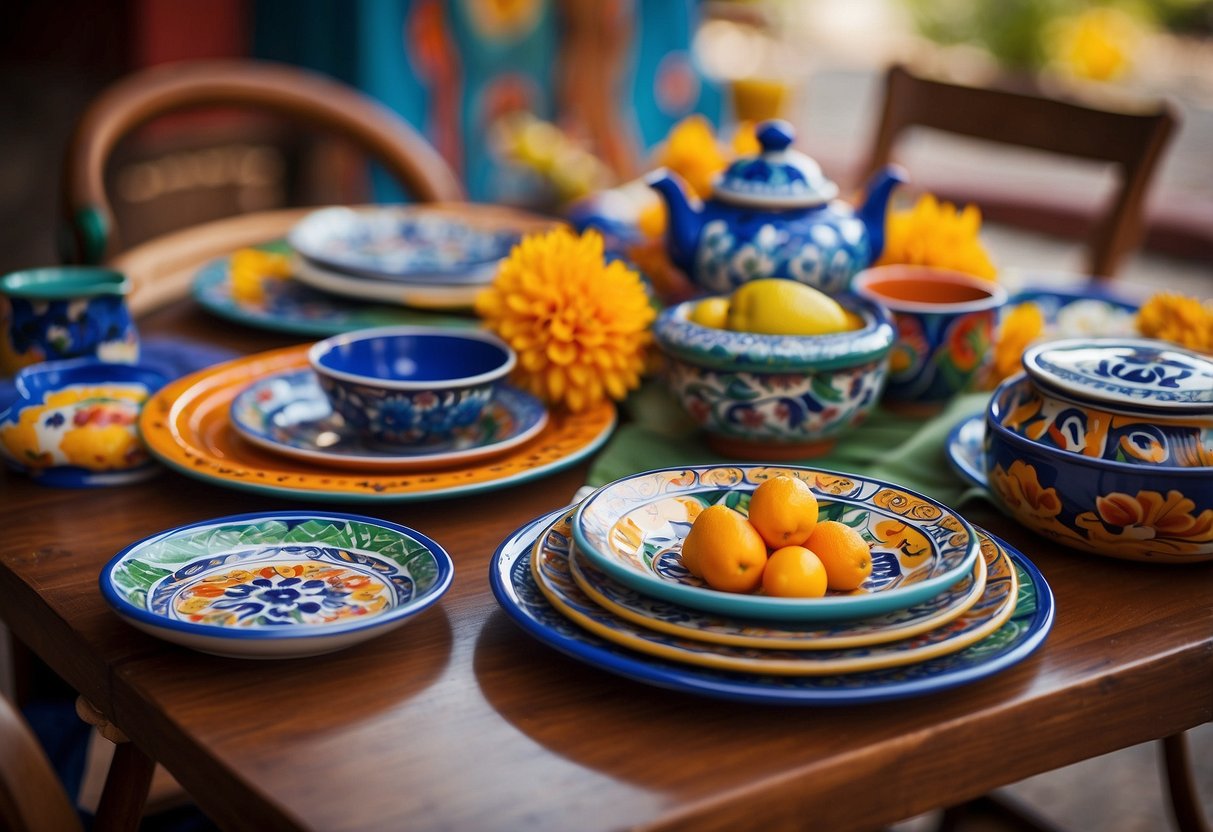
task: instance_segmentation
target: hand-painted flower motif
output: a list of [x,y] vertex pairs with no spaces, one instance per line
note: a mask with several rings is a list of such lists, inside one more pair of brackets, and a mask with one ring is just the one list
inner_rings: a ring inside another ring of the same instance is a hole
[[1016,459],[1007,471],[1001,465],[997,465],[990,473],[990,483],[1005,503],[1018,515],[1026,515],[1041,519],[1050,520],[1057,517],[1063,507],[1055,489],[1041,487],[1035,467]]
[[1206,510],[1194,516],[1195,503],[1175,490],[1169,490],[1165,497],[1156,491],[1139,491],[1135,496],[1116,492],[1096,498],[1096,512],[1083,512],[1074,521],[1085,531],[1093,544],[1115,544],[1119,549],[1145,555],[1159,550],[1178,555],[1197,553],[1203,545],[1213,542],[1213,510]]
[[890,489],[882,489],[875,494],[872,499],[875,505],[888,509],[900,515],[922,520],[932,520],[942,516],[941,510],[935,506],[900,490]]

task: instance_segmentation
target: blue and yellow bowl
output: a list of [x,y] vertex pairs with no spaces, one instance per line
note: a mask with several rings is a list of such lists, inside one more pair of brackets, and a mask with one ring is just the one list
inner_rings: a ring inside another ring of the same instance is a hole
[[9,465],[43,484],[62,487],[84,487],[122,484],[143,480],[159,472],[159,466],[151,459],[137,433],[136,422],[144,401],[168,381],[160,371],[141,365],[108,363],[92,359],[74,359],[33,365],[20,371],[14,380],[18,399],[0,415],[0,451]]
[[689,417],[705,431],[710,445],[721,454],[740,459],[792,460],[816,456],[829,451],[839,436],[863,420],[879,399],[886,377],[888,354],[896,337],[890,315],[882,306],[848,293],[837,298],[843,307],[863,321],[859,329],[820,336],[783,336],[731,331],[699,325],[688,317],[697,301],[687,301],[664,310],[654,325],[654,338],[665,356],[668,385]]

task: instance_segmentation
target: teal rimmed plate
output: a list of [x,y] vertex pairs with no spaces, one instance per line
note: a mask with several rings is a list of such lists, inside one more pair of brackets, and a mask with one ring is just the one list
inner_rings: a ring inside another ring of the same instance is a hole
[[322,465],[346,469],[398,471],[428,470],[483,461],[523,444],[541,432],[548,420],[547,408],[535,397],[510,385],[499,385],[479,420],[448,441],[417,447],[369,445],[334,412],[312,369],[299,369],[268,375],[252,383],[233,399],[230,414],[232,427],[246,440],[279,454]]
[[338,513],[272,512],[221,517],[165,531],[129,545],[108,563],[100,575],[101,594],[122,618],[151,635],[206,653],[237,658],[291,658],[316,655],[342,649],[390,631],[436,602],[449,587],[453,576],[452,559],[437,543],[417,531],[373,518]]
[[932,695],[990,677],[1026,659],[1045,641],[1054,621],[1054,597],[1039,570],[1020,553],[994,538],[1008,553],[1015,565],[1020,586],[1013,616],[993,634],[956,653],[901,667],[861,673],[814,676],[784,676],[733,672],[693,666],[641,654],[605,640],[571,622],[548,602],[532,578],[530,562],[534,542],[568,509],[560,509],[523,525],[501,543],[490,562],[489,575],[493,594],[507,615],[536,640],[592,667],[661,688],[734,701],[784,705],[850,705],[897,700],[913,696]]
[[726,670],[775,675],[820,675],[865,672],[916,663],[956,652],[992,634],[1013,614],[1019,582],[1008,555],[992,540],[987,541],[989,576],[979,601],[951,623],[908,638],[874,645],[806,651],[720,645],[657,631],[618,616],[595,602],[573,579],[569,565],[572,514],[571,510],[552,524],[536,539],[531,558],[532,577],[551,605],[575,623],[603,638],[638,652],[687,664]]
[[[723,615],[783,621],[839,621],[884,614],[914,605],[948,589],[971,573],[979,553],[979,540],[971,525],[955,512],[931,498],[877,479],[801,466],[719,465],[650,471],[626,477],[599,488],[578,507],[572,529],[577,545],[587,562],[635,590],[678,604]],[[680,548],[696,516],[704,507],[722,503],[746,514],[751,493],[762,481],[782,474],[803,479],[819,498],[819,520],[835,520],[856,528],[871,545],[873,572],[861,587],[850,593],[829,592],[824,598],[782,598],[718,591],[692,575],[681,565]]]

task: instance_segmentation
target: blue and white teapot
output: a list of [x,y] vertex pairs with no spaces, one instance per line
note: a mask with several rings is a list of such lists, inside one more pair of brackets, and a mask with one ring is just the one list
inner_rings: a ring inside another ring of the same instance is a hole
[[671,260],[701,289],[718,293],[729,292],[749,280],[770,277],[791,278],[833,295],[849,288],[852,277],[878,258],[883,247],[886,209],[893,188],[906,180],[904,174],[893,165],[878,172],[869,185],[867,199],[858,212],[837,199],[838,188],[811,158],[790,148],[795,132],[787,121],[773,120],[759,124],[756,135],[763,149],[759,155],[736,160],[715,182],[712,196],[701,207],[692,202],[678,177],[664,168],[652,172],[645,181],[660,194],[667,207],[666,249]]

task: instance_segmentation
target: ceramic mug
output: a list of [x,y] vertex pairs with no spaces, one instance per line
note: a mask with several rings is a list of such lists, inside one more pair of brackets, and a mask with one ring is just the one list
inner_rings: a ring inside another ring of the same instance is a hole
[[93,357],[112,363],[133,363],[139,358],[139,338],[126,302],[131,283],[124,273],[100,267],[62,266],[16,271],[0,277],[0,374],[11,375],[24,367],[45,361],[79,357]]
[[907,265],[873,267],[857,275],[852,288],[858,294],[891,310],[898,335],[890,356],[889,375],[882,402],[893,409],[927,414],[939,410],[957,393],[973,389],[990,355],[998,312],[1007,300],[1006,290],[993,281],[933,267]]

